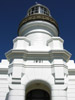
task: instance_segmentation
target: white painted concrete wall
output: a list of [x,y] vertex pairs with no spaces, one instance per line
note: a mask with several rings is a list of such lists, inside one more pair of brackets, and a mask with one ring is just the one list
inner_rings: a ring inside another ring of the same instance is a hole
[[9,84],[8,77],[8,66],[9,64],[7,60],[2,60],[0,64],[0,100],[6,100],[8,92],[9,92],[8,85]]
[[[23,74],[24,73],[26,74],[22,76],[21,81],[21,85],[18,85],[18,83],[15,87],[15,85],[10,86],[9,81],[10,81],[8,77],[7,70],[8,72],[8,66],[9,64],[7,60],[2,60],[0,64],[0,100],[6,100],[7,95],[9,91],[9,86],[13,88],[12,89],[16,88],[15,94],[13,90],[12,94],[15,95],[13,94],[17,95],[17,96],[22,94],[22,96],[26,95],[24,93],[25,91],[23,90],[27,87],[24,87],[30,82],[36,80],[42,80],[50,84],[50,85],[52,89],[52,100],[57,100],[58,98],[58,100],[62,98],[60,97],[64,98],[62,100],[74,100],[75,98],[75,64],[73,60],[71,60],[67,63],[68,67],[68,75],[65,80],[66,82],[66,84],[62,85],[64,84],[55,84],[54,80],[54,76],[51,73],[51,64],[47,61],[42,61],[44,62],[40,63],[39,62],[34,64],[33,61],[30,61],[24,62],[25,66],[23,70]],[[57,73],[60,75],[61,73],[62,72]],[[67,92],[66,94],[66,90],[67,88]],[[9,99],[12,100],[14,99]],[[17,63],[17,60],[16,61]],[[14,62],[15,64],[15,61]],[[16,71],[17,73],[17,70]],[[66,98],[67,96],[67,99]]]

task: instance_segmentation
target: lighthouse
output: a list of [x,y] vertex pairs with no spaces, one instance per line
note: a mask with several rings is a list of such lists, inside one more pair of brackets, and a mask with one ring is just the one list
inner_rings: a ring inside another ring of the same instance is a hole
[[[74,72],[74,65],[75,67],[74,61],[70,60],[71,54],[66,50],[64,48],[63,44],[64,40],[60,37],[58,24],[57,24],[56,20],[52,17],[49,9],[45,6],[37,3],[28,9],[26,17],[20,22],[18,29],[18,35],[13,41],[13,48],[6,53],[6,58],[8,59],[0,63],[3,64],[6,62],[7,69],[6,67],[6,69],[7,73],[5,74],[9,77],[6,77],[8,83],[7,85],[7,89],[4,99],[3,96],[1,100],[75,100],[74,95],[71,95],[71,93],[74,93],[74,89],[72,87],[71,89],[69,88],[73,86],[71,84],[69,85],[68,83],[73,83],[75,79],[74,77],[72,77],[70,79],[70,75],[72,76],[72,72]],[[5,66],[3,71],[3,74],[5,70]],[[73,66],[71,69],[71,65]],[[4,79],[4,78],[5,77],[1,78]]]

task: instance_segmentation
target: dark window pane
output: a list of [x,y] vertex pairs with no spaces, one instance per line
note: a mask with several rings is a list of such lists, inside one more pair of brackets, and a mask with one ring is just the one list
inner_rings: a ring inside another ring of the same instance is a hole
[[26,96],[26,100],[50,100],[50,98],[49,94],[45,91],[44,90],[36,89],[37,90],[33,90],[29,92]]

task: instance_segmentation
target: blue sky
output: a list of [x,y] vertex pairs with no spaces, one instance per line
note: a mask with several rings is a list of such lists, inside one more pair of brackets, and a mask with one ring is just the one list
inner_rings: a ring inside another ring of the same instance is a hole
[[13,45],[13,39],[17,36],[17,32],[18,26],[20,22],[25,16],[28,9],[30,7],[35,4],[35,2],[41,3],[42,4],[46,6],[50,9],[51,14],[53,17],[57,22],[59,26],[60,34],[60,36],[63,40],[64,38],[64,48],[69,51],[72,55],[71,59],[75,60],[75,0],[0,0],[0,60],[5,58],[5,52],[6,52],[11,49],[12,49]]

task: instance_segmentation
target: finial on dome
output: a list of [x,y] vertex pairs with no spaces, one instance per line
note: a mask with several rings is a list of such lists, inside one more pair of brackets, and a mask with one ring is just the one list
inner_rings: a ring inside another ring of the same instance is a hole
[[38,2],[35,2],[35,4],[38,4]]

